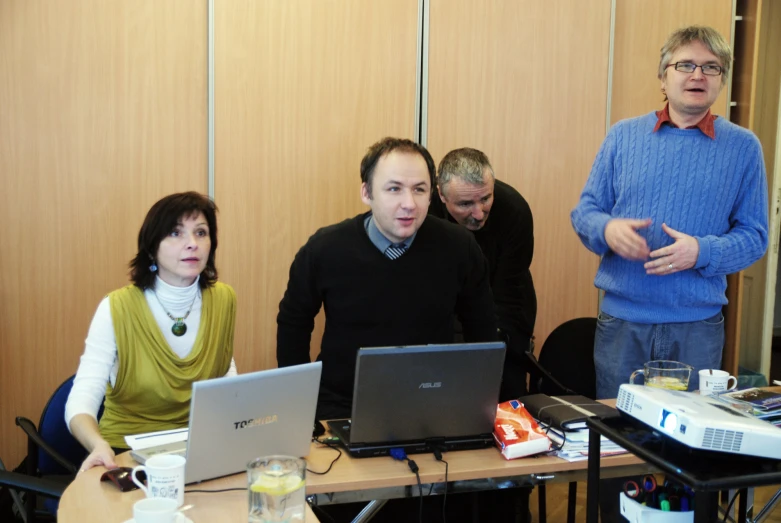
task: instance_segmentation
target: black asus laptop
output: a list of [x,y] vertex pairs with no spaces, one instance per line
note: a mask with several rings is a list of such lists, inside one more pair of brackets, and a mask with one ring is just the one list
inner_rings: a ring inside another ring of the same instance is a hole
[[494,446],[493,431],[505,354],[505,343],[488,343],[367,348],[359,349],[357,357],[351,420],[333,420],[328,422],[331,433],[339,438],[349,454],[355,457],[387,456],[392,448],[403,448],[407,454],[430,452],[435,448],[443,450],[461,450]]

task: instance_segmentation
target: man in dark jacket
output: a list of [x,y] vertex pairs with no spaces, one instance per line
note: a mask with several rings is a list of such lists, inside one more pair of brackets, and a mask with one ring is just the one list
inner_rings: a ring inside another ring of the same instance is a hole
[[433,195],[429,213],[459,224],[471,230],[488,261],[497,324],[501,338],[507,345],[504,376],[500,396],[501,402],[526,394],[526,351],[530,349],[536,315],[536,297],[530,270],[534,246],[532,213],[526,200],[510,185],[495,179],[495,174],[487,156],[479,150],[467,148],[450,151],[440,162],[437,180],[437,194]]

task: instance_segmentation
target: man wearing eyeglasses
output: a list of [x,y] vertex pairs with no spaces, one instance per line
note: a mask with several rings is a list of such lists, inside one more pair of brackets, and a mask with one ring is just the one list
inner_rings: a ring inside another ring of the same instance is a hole
[[616,398],[620,384],[626,383],[631,372],[650,360],[678,360],[694,366],[688,388],[697,390],[699,369],[720,368],[724,336],[722,306],[726,304],[726,275],[743,270],[761,257],[767,248],[767,182],[760,143],[751,132],[711,113],[711,107],[729,78],[732,52],[723,37],[711,27],[692,26],[674,32],[662,48],[658,74],[666,103],[664,109],[618,123],[611,128],[595,160],[578,205],[571,213],[572,225],[586,247],[602,257],[594,285],[604,291],[595,342],[595,358],[598,398]]

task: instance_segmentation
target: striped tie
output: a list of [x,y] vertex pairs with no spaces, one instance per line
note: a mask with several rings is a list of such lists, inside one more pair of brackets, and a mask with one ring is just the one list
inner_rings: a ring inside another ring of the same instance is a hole
[[396,244],[392,244],[385,249],[384,254],[390,259],[394,260],[402,256],[407,250],[407,246],[403,243]]

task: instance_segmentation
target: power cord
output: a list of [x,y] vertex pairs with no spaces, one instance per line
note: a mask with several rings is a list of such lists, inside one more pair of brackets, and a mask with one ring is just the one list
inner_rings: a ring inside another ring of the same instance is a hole
[[233,491],[246,491],[248,487],[234,487],[236,488],[231,488],[212,490],[193,489],[183,491],[186,493],[219,493]]
[[729,503],[724,515],[723,522],[724,523],[726,523],[731,510],[734,503],[740,491],[736,490],[732,497],[731,501]]
[[342,451],[336,446],[335,446],[329,442],[320,439],[316,437],[313,437],[312,440],[318,443],[326,446],[338,452],[338,455],[333,460],[328,467],[324,472],[320,472],[312,470],[308,468],[306,470],[313,474],[320,475],[324,475],[328,473],[332,468],[334,464],[342,455]]
[[448,462],[443,459],[441,450],[438,448],[434,448],[433,453],[436,460],[441,462],[445,464],[446,470],[445,469],[444,488],[443,500],[442,513],[443,523],[446,523],[446,506],[448,486],[448,472],[449,466]]
[[408,458],[403,448],[390,448],[390,454],[393,459],[401,461],[406,461],[408,466],[413,473],[415,473],[419,490],[419,523],[423,523],[423,500],[422,485],[419,473],[419,468],[415,462],[415,461]]

